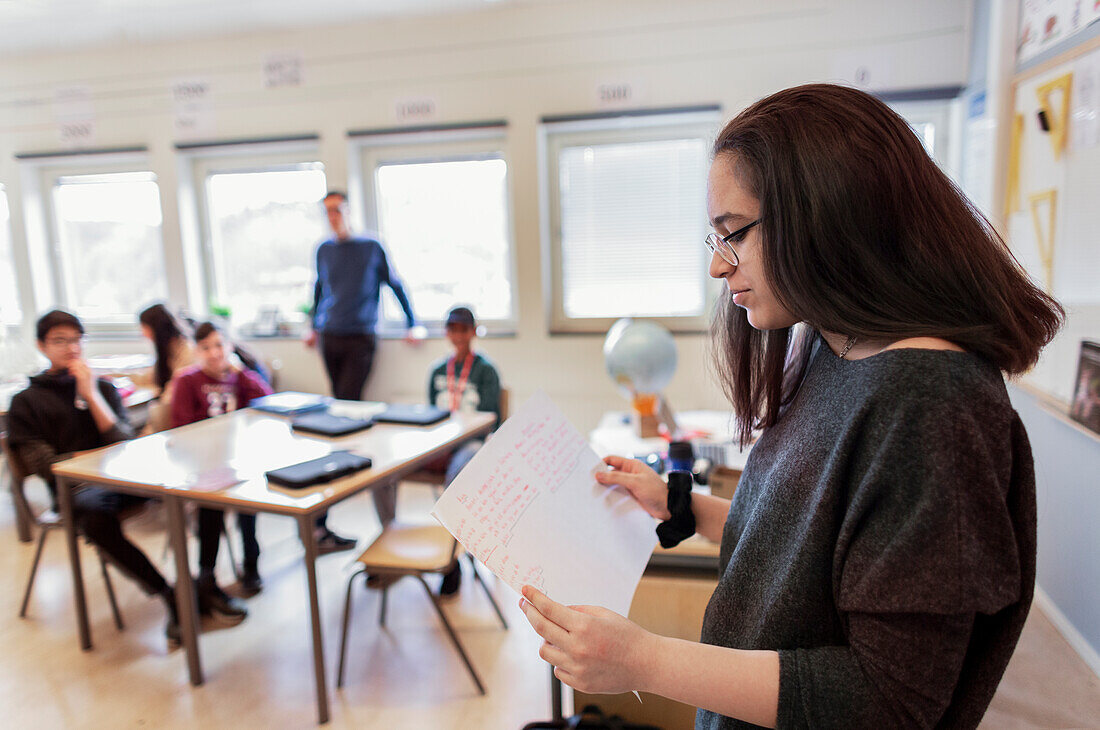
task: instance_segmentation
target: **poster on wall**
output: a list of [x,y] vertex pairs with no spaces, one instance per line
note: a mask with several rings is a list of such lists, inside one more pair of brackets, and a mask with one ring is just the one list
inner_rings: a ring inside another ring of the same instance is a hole
[[1100,0],[1072,0],[1073,8],[1071,19],[1074,31],[1082,29],[1094,22],[1100,20]]
[[1082,341],[1076,383],[1070,413],[1072,418],[1096,433],[1100,434],[1100,342]]
[[1023,0],[1020,5],[1020,12],[1017,42],[1017,62],[1022,63],[1032,58],[1076,33],[1100,19],[1100,0]]
[[968,117],[964,127],[965,142],[963,156],[962,178],[965,191],[974,203],[989,217],[994,218],[993,195],[994,150],[996,122],[988,113],[986,94],[983,90],[971,98],[968,105]]
[[[1085,55],[1073,63],[1070,122],[1070,149],[1074,152],[1080,152],[1100,145],[1100,50]],[[1100,0],[1091,0],[1099,4]]]

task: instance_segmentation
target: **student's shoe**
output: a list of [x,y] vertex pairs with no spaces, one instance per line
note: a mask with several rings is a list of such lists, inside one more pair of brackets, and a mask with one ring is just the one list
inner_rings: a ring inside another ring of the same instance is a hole
[[256,565],[250,565],[246,564],[242,572],[239,582],[240,591],[250,597],[262,591],[263,587],[263,581],[259,573]]
[[165,634],[169,650],[178,648],[181,644],[181,637],[180,628],[178,620],[173,614],[168,617],[165,629]]
[[445,574],[439,588],[439,595],[441,598],[448,599],[456,598],[461,582],[462,576],[460,566],[456,563],[454,569]]
[[315,534],[318,552],[321,555],[353,549],[357,545],[357,540],[353,538],[342,537],[326,527],[318,530]]
[[229,625],[236,625],[243,621],[248,615],[248,611],[244,604],[239,599],[229,596],[217,585],[212,576],[208,577],[200,577],[196,584],[200,613],[212,616]]

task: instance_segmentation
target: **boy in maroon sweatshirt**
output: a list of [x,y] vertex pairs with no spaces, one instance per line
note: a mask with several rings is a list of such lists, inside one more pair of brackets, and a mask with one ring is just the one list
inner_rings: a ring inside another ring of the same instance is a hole
[[[217,416],[248,406],[253,399],[272,392],[270,387],[253,371],[239,367],[228,359],[230,348],[222,334],[213,323],[205,322],[197,327],[194,334],[198,364],[178,374],[174,379],[171,413],[172,428]],[[214,569],[224,523],[224,512],[216,509],[201,508],[198,517],[198,535],[200,546],[199,574],[196,586],[202,613],[215,614],[228,623],[240,623],[247,615],[247,610],[241,601],[227,595],[215,582]],[[259,546],[256,537],[256,518],[254,514],[238,513],[238,521],[243,543],[243,571],[240,583],[245,593],[254,594],[263,588],[258,571]]]

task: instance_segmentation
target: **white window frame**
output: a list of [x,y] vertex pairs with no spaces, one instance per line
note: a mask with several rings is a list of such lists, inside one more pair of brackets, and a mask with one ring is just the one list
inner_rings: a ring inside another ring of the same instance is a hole
[[[30,197],[36,203],[28,209],[42,216],[34,228],[43,235],[42,247],[45,255],[38,262],[49,270],[34,277],[37,283],[35,297],[40,309],[44,306],[73,309],[66,280],[70,275],[63,260],[53,190],[60,179],[70,177],[140,173],[149,173],[158,186],[162,217],[160,241],[166,289],[162,296],[168,297],[171,284],[168,269],[169,254],[164,229],[164,200],[160,181],[147,151],[141,150],[41,157],[28,159],[22,162],[25,171],[24,180],[30,182]],[[136,319],[138,312],[133,312],[133,321],[115,321],[80,317],[88,335],[130,337],[136,333]],[[48,291],[43,289],[42,283],[48,284]]]
[[[439,130],[414,130],[349,137],[350,169],[357,174],[352,177],[349,195],[362,206],[362,216],[367,229],[376,231],[380,228],[377,204],[376,169],[383,165],[494,159],[503,160],[507,166],[505,203],[507,248],[506,272],[509,279],[511,309],[508,317],[492,319],[478,317],[479,331],[483,326],[485,335],[496,336],[515,334],[518,322],[518,291],[512,177],[512,168],[509,161],[507,129],[504,125]],[[405,334],[405,320],[386,320],[380,307],[377,331],[383,337],[399,337]],[[410,295],[418,324],[423,325],[431,336],[442,336],[444,329],[444,321],[424,318],[416,308],[415,298]],[[398,273],[407,286],[411,273],[398,269]]]
[[[189,282],[190,309],[197,316],[209,316],[211,298],[217,292],[219,273],[216,269],[212,230],[205,184],[208,176],[215,174],[293,170],[319,164],[325,169],[318,139],[311,139],[306,141],[264,142],[206,146],[180,150],[178,154],[187,178],[187,190],[181,190],[181,197],[186,197],[186,203],[181,201],[181,218],[188,214],[196,224],[190,239],[197,233],[197,240],[186,241],[198,254],[198,269],[201,273],[201,283]],[[297,336],[304,327],[300,323],[291,327],[291,336]],[[322,240],[324,234],[320,232],[315,240],[302,243],[312,247]],[[255,322],[234,322],[247,330]],[[318,217],[322,217],[319,206]]]
[[924,139],[919,132],[918,126],[931,123],[934,127],[933,149],[928,150],[930,155],[943,170],[950,173],[957,165],[951,158],[953,147],[952,99],[940,99],[885,101],[889,106],[909,123],[923,143]]
[[0,311],[0,328],[6,328],[13,331],[19,328],[23,324],[26,314],[24,310],[25,306],[25,284],[21,279],[16,248],[16,244],[12,222],[12,209],[13,203],[7,187],[0,182],[0,197],[4,198],[8,208],[8,220],[0,222],[0,235],[7,235],[11,246],[10,257],[8,263],[11,267],[15,277],[14,288],[15,298],[18,304],[19,311],[17,316],[9,316]]
[[[575,318],[567,316],[564,310],[561,235],[562,228],[558,162],[561,149],[567,147],[682,139],[697,137],[705,141],[709,150],[721,126],[722,120],[720,110],[673,111],[570,121],[547,121],[540,124],[538,130],[540,180],[544,181],[540,203],[542,225],[544,292],[550,334],[605,333],[619,317],[591,318]],[[708,277],[705,267],[699,273],[705,296],[704,311],[697,316],[644,316],[676,333],[704,333],[709,328],[709,318],[719,291],[719,286]],[[701,236],[698,245],[702,248],[704,244]]]

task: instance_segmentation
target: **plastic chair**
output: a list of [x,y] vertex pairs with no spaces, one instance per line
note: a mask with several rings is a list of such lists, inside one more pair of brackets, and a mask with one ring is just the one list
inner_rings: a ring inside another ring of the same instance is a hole
[[[442,494],[445,483],[445,473],[447,466],[447,461],[453,453],[453,452],[440,459],[438,463],[433,463],[430,468],[422,468],[404,477],[402,481],[429,485],[437,497]],[[501,423],[509,417],[510,390],[502,387],[500,393],[500,419]]]
[[[441,606],[441,600],[424,579],[424,575],[431,573],[444,575],[456,567],[463,551],[456,541],[443,527],[436,525],[406,525],[391,523],[358,558],[359,568],[348,580],[337,679],[337,687],[343,687],[346,659],[346,649],[352,602],[352,590],[357,576],[376,576],[382,585],[380,625],[385,626],[387,592],[389,585],[401,578],[409,576],[415,577],[423,587],[438,615],[453,645],[463,661],[480,694],[485,695],[485,688]],[[475,579],[479,583],[497,615],[503,628],[507,630],[507,623],[500,609],[477,570],[473,557],[467,554]]]
[[[19,613],[19,618],[25,618],[39,563],[46,539],[50,532],[65,527],[61,515],[52,509],[47,509],[35,515],[24,493],[24,483],[28,473],[20,457],[11,447],[6,433],[0,433],[0,447],[7,463],[11,482],[11,491],[17,507],[39,531],[35,553]],[[107,568],[106,556],[97,547],[96,551],[116,626],[120,630],[125,629]],[[141,507],[119,516],[121,520],[143,510]]]

